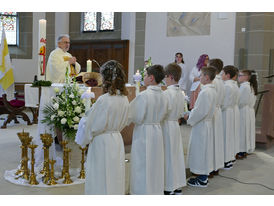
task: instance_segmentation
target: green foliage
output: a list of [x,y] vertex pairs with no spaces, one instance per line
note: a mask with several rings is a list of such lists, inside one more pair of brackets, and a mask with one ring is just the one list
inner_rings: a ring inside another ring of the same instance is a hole
[[40,81],[36,81],[32,83],[32,87],[36,87],[43,86],[50,87],[52,83],[51,81],[39,80]]

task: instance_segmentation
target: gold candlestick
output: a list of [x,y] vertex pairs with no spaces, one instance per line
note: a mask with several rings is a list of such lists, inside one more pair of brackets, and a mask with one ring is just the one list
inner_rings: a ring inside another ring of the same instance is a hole
[[54,165],[56,162],[56,160],[52,160],[54,159],[50,160],[49,161],[49,162],[51,165],[50,180],[48,183],[48,185],[55,185],[58,183],[54,180],[56,180],[54,176]]
[[35,147],[36,149],[38,145],[34,145],[33,142],[30,146],[29,144],[29,148],[31,149],[31,172],[29,184],[31,185],[35,185],[39,184],[37,180],[36,181],[36,176],[34,170],[34,166],[35,162],[34,153]]
[[42,174],[44,174],[43,181],[46,185],[47,184],[50,178],[50,174],[49,161],[49,148],[51,145],[53,141],[53,139],[51,135],[46,133],[44,134],[40,134],[41,141],[43,142],[44,156],[44,162],[43,169],[39,172]]
[[20,169],[17,170],[15,174],[16,175],[18,175],[23,174],[25,169],[24,168],[24,159],[27,158],[28,160],[28,146],[30,143],[32,139],[33,138],[29,136],[29,133],[25,132],[24,133],[24,129],[22,133],[17,133],[17,137],[18,136],[20,140],[22,145],[19,147],[22,149],[21,154],[21,164]]
[[64,166],[68,163],[66,163],[67,159],[65,149],[68,147],[66,146],[68,143],[68,141],[64,140],[61,142],[61,144],[63,147],[63,167],[61,176],[58,178],[60,179],[64,178],[64,176],[66,172],[66,167]]
[[66,184],[70,184],[74,182],[70,179],[69,168],[69,152],[71,152],[71,149],[67,148],[65,148],[64,151],[64,155],[66,159],[65,164],[63,164],[63,168],[65,169],[64,178],[64,179],[63,183]]
[[78,178],[83,179],[85,179],[85,167],[84,169],[85,157],[84,159],[85,152],[87,149],[87,147],[84,148],[80,147],[79,147],[82,152],[81,167],[81,169],[80,174]]

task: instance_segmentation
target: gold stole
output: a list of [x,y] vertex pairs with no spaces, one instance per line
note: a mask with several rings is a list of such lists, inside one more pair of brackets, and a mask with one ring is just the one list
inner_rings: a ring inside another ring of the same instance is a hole
[[[69,72],[70,77],[75,76],[76,76],[76,71],[73,65],[70,65],[70,74]],[[63,56],[64,61],[70,61],[68,60],[72,57],[67,56]]]

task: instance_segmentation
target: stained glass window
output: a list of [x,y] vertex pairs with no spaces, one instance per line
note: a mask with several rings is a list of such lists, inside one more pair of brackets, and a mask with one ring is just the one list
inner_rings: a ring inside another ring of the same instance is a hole
[[92,32],[100,30],[101,31],[105,31],[114,30],[114,12],[84,12],[83,17],[83,31],[85,32],[94,31]]
[[97,29],[97,23],[96,19],[97,15],[96,12],[84,12],[84,20],[83,31],[96,31]]
[[100,30],[113,30],[114,28],[114,12],[102,12],[101,15],[101,21]]
[[17,13],[15,12],[0,12],[0,20],[1,18],[0,25],[0,41],[1,43],[2,33],[2,25],[4,25],[5,32],[7,40],[8,45],[16,45],[17,43]]

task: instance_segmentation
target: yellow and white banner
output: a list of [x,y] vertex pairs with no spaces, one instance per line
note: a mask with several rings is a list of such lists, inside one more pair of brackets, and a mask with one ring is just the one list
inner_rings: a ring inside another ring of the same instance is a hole
[[[0,50],[0,91],[1,97],[3,93],[8,93],[7,89],[8,90],[14,90],[10,88],[13,87],[14,87],[14,79],[13,70],[11,64],[10,58],[7,41],[4,29],[4,27],[3,26],[2,32],[2,36]],[[8,96],[13,95],[12,91],[11,94],[7,94]]]

